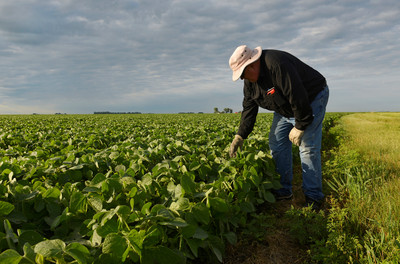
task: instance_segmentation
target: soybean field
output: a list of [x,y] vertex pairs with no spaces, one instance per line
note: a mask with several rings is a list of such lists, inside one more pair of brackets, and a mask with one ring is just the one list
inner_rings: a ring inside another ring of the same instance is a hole
[[229,158],[228,149],[240,122],[240,114],[128,114],[124,115],[38,115],[0,116],[0,263],[217,263],[223,261],[226,244],[236,244],[238,231],[246,225],[258,206],[276,201],[270,190],[281,187],[268,148],[268,133],[273,114],[259,114],[254,131],[236,158]]

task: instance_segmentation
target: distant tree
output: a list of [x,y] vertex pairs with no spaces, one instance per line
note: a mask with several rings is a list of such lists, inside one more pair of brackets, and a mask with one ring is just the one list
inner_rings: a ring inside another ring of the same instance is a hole
[[233,112],[232,109],[228,108],[224,108],[224,112],[227,113],[232,113]]
[[214,113],[220,113],[217,107],[214,108]]

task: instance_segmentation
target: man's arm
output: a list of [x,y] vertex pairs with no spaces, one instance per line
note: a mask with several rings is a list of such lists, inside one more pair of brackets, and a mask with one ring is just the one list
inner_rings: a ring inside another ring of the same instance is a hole
[[248,136],[252,131],[255,123],[258,112],[258,105],[254,101],[251,96],[251,89],[250,84],[246,79],[244,89],[243,110],[241,116],[241,120],[238,131],[235,137],[230,146],[229,153],[230,157],[235,157],[238,149],[243,146],[243,142]]
[[250,89],[251,89],[249,81],[245,81],[244,90],[244,97],[242,105],[243,105],[243,110],[241,116],[241,120],[237,134],[241,136],[245,140],[252,131],[253,130],[256,119],[258,112],[258,106],[251,96]]

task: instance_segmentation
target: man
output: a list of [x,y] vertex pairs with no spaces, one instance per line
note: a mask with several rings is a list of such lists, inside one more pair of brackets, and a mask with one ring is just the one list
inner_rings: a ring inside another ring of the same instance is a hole
[[275,162],[277,171],[280,175],[282,188],[275,192],[276,200],[292,199],[292,180],[293,176],[292,163],[292,143],[299,146],[303,180],[302,188],[306,198],[306,206],[311,205],[315,208],[319,208],[323,200],[321,166],[321,154],[322,124],[329,95],[329,90],[324,77],[320,73],[289,53],[277,50],[262,50],[260,46],[252,50],[243,44],[237,48],[230,58],[229,63],[233,73],[233,81],[244,78],[244,90],[243,109],[239,129],[230,147],[229,153],[231,157],[236,156],[237,149],[242,146],[244,141],[252,131],[255,123],[259,107],[274,111],[274,115],[269,135],[269,144],[272,156]]

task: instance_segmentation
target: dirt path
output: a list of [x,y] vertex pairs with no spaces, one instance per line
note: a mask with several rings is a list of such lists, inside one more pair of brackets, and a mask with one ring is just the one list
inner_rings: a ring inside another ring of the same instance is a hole
[[288,223],[284,216],[286,212],[291,209],[292,204],[296,208],[300,208],[304,202],[304,196],[301,189],[301,179],[299,179],[299,173],[295,173],[295,180],[293,189],[294,199],[289,201],[280,201],[273,204],[268,204],[266,208],[262,208],[266,213],[271,214],[276,218],[276,222],[272,228],[268,228],[265,236],[263,239],[250,241],[245,239],[240,241],[234,246],[228,247],[224,261],[224,264],[286,264],[307,263],[308,258],[307,253],[308,248],[300,245],[289,235]]

